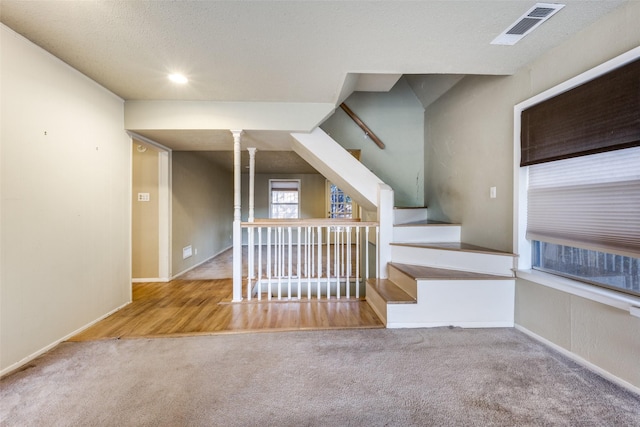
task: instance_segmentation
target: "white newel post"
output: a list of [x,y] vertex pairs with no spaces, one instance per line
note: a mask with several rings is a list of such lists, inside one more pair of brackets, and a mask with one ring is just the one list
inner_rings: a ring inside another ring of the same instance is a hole
[[378,253],[378,267],[379,271],[377,273],[379,278],[388,278],[387,263],[391,261],[391,243],[393,239],[393,219],[394,197],[393,189],[389,186],[382,183],[378,185],[378,216],[379,228]]
[[255,199],[254,195],[255,165],[255,158],[256,148],[254,147],[247,148],[249,155],[249,205],[248,222],[254,222],[254,213]]
[[233,301],[238,302],[242,300],[242,246],[241,223],[241,138],[242,130],[231,130],[234,141],[234,210],[233,233]]

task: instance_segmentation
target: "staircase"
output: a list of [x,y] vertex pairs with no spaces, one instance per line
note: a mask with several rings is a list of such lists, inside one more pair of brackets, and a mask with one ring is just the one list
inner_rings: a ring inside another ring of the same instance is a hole
[[403,209],[395,208],[394,212],[393,233],[387,279],[369,279],[366,288],[366,299],[388,328],[449,326],[470,327],[510,327],[514,325],[515,255],[462,243],[460,237],[461,226],[428,220],[426,208],[413,208]]

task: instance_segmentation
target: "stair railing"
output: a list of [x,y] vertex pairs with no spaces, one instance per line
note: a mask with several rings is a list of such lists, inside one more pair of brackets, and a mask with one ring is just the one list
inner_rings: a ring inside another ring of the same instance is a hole
[[246,259],[246,273],[244,294],[247,300],[255,299],[260,300],[324,299],[359,298],[364,297],[365,281],[371,277],[377,277],[380,268],[378,252],[380,235],[379,222],[363,222],[352,220],[320,219],[292,220],[256,220],[254,222],[245,222],[241,224],[247,245],[244,258]]

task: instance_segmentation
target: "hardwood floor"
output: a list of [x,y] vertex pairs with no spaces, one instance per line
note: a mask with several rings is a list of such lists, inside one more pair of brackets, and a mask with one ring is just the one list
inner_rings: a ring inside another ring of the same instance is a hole
[[133,302],[112,315],[73,337],[69,341],[146,337],[179,336],[222,333],[232,333],[266,331],[281,331],[313,329],[382,328],[382,323],[366,301],[357,299],[284,301],[231,303],[232,279],[215,279],[211,280],[176,280],[166,283],[137,283],[133,285]]

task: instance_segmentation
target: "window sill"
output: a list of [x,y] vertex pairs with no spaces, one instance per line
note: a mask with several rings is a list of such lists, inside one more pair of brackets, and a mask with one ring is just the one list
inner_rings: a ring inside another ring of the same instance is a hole
[[629,312],[632,316],[640,317],[640,297],[629,295],[566,278],[535,270],[516,270],[516,277],[584,298],[620,309]]

